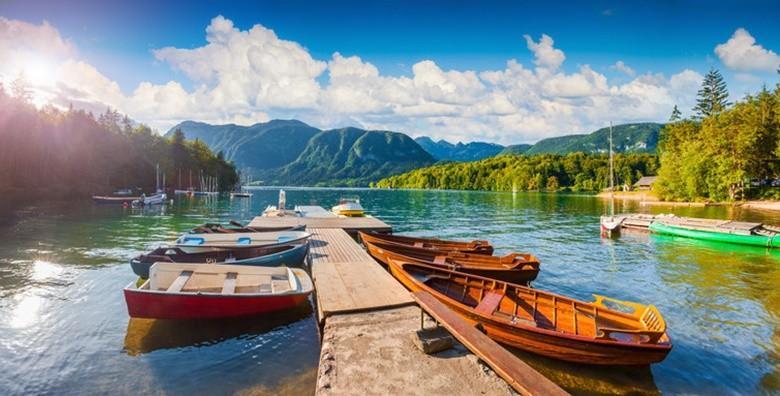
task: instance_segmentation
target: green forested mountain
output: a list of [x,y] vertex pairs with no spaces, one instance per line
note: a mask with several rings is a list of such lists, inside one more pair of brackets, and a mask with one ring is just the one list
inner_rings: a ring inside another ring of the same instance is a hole
[[183,122],[171,129],[165,136],[171,136],[175,130],[180,129],[188,140],[198,139],[215,151],[221,151],[227,160],[233,161],[241,169],[248,169],[250,173],[258,173],[268,169],[281,167],[295,161],[304,149],[309,140],[321,130],[296,120],[274,120],[264,123],[260,123],[249,126],[239,126],[234,124],[220,125],[212,125],[205,123],[190,121]]
[[[557,191],[561,189],[595,192],[608,186],[609,158],[607,154],[591,154],[579,152],[563,155],[559,154],[521,155],[501,155],[478,161],[461,163],[455,162],[439,164],[383,179],[374,184],[378,187],[440,189],[485,190],[493,191],[534,190]],[[642,176],[655,174],[658,166],[658,157],[651,154],[637,153],[615,155],[615,173],[618,184],[632,184]]]
[[[589,153],[608,152],[609,146],[609,128],[605,127],[586,135],[569,135],[541,140],[528,150],[525,154],[556,153],[561,154],[575,152],[584,152]],[[613,148],[615,152],[655,152],[663,124],[655,123],[634,123],[613,126]]]
[[368,131],[356,128],[345,128],[320,132],[310,140],[301,154],[295,161],[277,170],[268,170],[263,174],[264,180],[277,184],[299,184],[312,185],[316,184],[339,185],[367,185],[371,182],[387,176],[407,171],[432,164],[435,160],[409,137],[401,133],[385,131]]
[[462,143],[453,144],[444,140],[435,141],[428,137],[423,136],[415,139],[417,143],[437,160],[458,161],[474,161],[490,157],[498,154],[506,148],[501,145],[493,143],[478,142]]
[[370,182],[394,174],[429,165],[436,161],[407,135],[386,131],[368,131],[356,128],[347,128],[323,131],[296,120],[274,120],[249,126],[225,125],[213,125],[189,121],[180,124],[171,129],[170,134],[180,128],[188,139],[200,139],[214,150],[222,151],[226,159],[231,160],[241,169],[246,169],[264,184],[313,185],[323,184],[332,185],[366,185]]

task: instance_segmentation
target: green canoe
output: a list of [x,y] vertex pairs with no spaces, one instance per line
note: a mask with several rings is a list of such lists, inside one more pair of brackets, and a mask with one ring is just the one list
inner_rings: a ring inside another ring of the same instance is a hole
[[655,233],[718,242],[774,248],[780,248],[780,235],[769,236],[756,234],[747,235],[730,233],[726,230],[722,231],[715,230],[709,231],[669,225],[658,222],[653,222],[649,227],[650,231]]

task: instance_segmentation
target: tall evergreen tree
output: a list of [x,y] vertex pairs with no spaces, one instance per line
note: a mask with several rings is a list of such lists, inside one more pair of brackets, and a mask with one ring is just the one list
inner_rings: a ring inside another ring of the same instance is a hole
[[693,110],[698,118],[704,118],[718,113],[726,109],[730,104],[727,99],[728,97],[728,92],[725,81],[719,71],[713,68],[707,74],[704,78],[701,89],[698,92],[698,96],[697,103]]
[[670,122],[674,122],[678,121],[682,119],[682,115],[680,111],[679,110],[677,105],[674,105],[674,107],[671,115],[669,120]]

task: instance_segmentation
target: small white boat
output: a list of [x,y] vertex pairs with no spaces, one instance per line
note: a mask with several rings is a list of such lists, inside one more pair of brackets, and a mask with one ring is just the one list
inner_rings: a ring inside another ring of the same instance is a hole
[[158,190],[156,194],[149,196],[145,196],[143,193],[140,198],[132,202],[132,206],[143,206],[162,205],[167,203],[167,195],[163,192]]
[[262,217],[302,217],[301,213],[296,210],[286,210],[286,194],[284,190],[279,190],[279,196],[278,205],[268,205],[262,213]]
[[333,213],[339,216],[354,217],[361,217],[365,215],[363,207],[361,206],[359,198],[341,198],[338,204],[331,209]]
[[253,247],[270,246],[282,244],[292,244],[305,242],[312,234],[302,231],[283,231],[281,232],[228,233],[196,234],[184,234],[174,242],[175,245],[182,248],[188,253],[200,252],[216,248],[232,248]]
[[239,192],[231,192],[230,195],[231,198],[250,198],[252,197],[252,193],[241,191]]

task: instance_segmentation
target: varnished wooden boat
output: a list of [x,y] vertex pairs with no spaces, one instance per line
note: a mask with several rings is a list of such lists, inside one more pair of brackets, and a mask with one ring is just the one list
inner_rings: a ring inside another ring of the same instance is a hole
[[124,293],[129,315],[133,317],[163,319],[207,319],[250,316],[292,308],[306,301],[313,288],[312,281],[305,271],[300,269],[220,265],[175,263],[155,263],[150,269],[150,279],[137,287],[134,281],[124,289]]
[[188,253],[177,247],[160,247],[146,254],[137,256],[130,261],[133,272],[141,278],[149,278],[149,268],[156,262],[164,262],[226,264],[261,266],[298,266],[302,264],[308,252],[308,242],[298,244],[264,247],[228,249],[217,249],[202,252]]
[[367,250],[372,257],[387,265],[389,259],[407,262],[439,266],[449,269],[500,280],[508,282],[525,284],[536,279],[539,272],[540,263],[535,257],[529,254],[514,253],[499,257],[480,254],[471,254],[459,252],[441,252],[434,249],[418,248],[410,246],[402,246],[387,244],[380,242],[370,242],[364,241]]
[[394,245],[436,249],[440,251],[459,251],[465,253],[492,255],[494,250],[488,241],[476,240],[469,242],[443,240],[431,238],[426,238],[403,236],[394,235],[371,232],[360,232],[361,240],[365,242],[381,242]]
[[252,227],[243,225],[235,221],[230,221],[228,226],[223,226],[222,224],[208,223],[198,226],[189,231],[193,234],[206,233],[241,233],[264,232],[298,231],[305,231],[306,225],[283,226],[277,227]]
[[[603,365],[645,365],[662,361],[672,348],[663,318],[654,306],[621,301],[594,294],[595,302],[585,302],[519,285],[422,264],[410,263],[389,259],[389,267],[393,275],[412,291],[425,291],[433,295],[468,321],[481,326],[488,336],[498,342],[534,353],[565,361]],[[611,308],[604,303],[629,309],[629,313]]]

